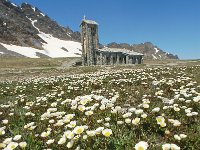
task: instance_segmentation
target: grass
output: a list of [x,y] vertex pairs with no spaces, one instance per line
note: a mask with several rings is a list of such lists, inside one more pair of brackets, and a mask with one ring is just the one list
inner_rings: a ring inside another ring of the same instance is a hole
[[0,58],[0,68],[13,68],[18,69],[31,68],[42,67],[40,68],[45,67],[57,67],[61,66],[62,62],[67,61],[69,61],[75,58],[19,58],[11,57],[9,58]]

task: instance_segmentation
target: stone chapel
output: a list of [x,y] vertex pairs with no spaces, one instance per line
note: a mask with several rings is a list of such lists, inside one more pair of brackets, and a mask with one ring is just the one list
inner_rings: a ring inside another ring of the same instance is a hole
[[132,51],[126,49],[110,48],[104,47],[106,48],[99,49],[98,25],[98,23],[92,20],[87,20],[84,16],[84,18],[82,21],[80,26],[81,30],[82,53],[82,64],[83,66],[100,65],[105,65],[124,64],[139,64],[143,63],[143,54]]

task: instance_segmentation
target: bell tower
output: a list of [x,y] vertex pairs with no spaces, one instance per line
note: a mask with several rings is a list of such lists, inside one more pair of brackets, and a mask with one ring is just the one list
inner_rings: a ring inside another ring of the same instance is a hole
[[96,21],[88,20],[85,17],[85,15],[82,21],[80,26],[81,30],[81,34],[82,50],[82,65],[85,66],[96,65],[96,50],[98,50],[98,45],[99,41],[98,36],[98,23],[94,22]]

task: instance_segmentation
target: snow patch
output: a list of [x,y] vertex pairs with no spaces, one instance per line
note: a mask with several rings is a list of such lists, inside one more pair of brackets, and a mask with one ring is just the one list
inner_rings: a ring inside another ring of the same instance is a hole
[[42,13],[40,13],[43,17],[47,16]]
[[4,52],[0,52],[1,55],[5,53]]
[[1,45],[2,45],[7,49],[14,52],[18,53],[27,57],[34,58],[40,58],[36,56],[36,52],[40,52],[40,50],[29,47],[25,47],[14,45],[10,45],[1,43]]
[[159,49],[155,47],[156,48],[154,48],[156,52],[154,53],[157,54],[160,50]]
[[157,59],[157,57],[156,56],[152,54],[153,58],[153,59]]
[[35,13],[36,9],[35,6],[34,8],[33,6],[32,8]]
[[68,33],[66,34],[70,37],[72,36]]
[[[46,55],[50,56],[48,57],[53,57],[57,55],[59,56],[57,57],[78,57],[76,56],[80,57],[81,52],[78,50],[81,49],[81,43],[72,41],[69,41],[61,40],[52,36],[53,35],[42,33],[38,34],[38,36],[39,36],[46,42],[48,43],[43,43],[43,48],[48,51],[45,52],[47,52]],[[66,51],[62,49],[64,48],[68,50],[68,52],[66,52]]]
[[26,18],[30,20],[34,28],[38,30],[38,33],[39,31],[40,33],[39,28],[36,27],[35,24],[37,21],[38,20],[32,20],[30,17],[29,19],[26,15]]
[[12,3],[11,3],[13,6],[18,7],[16,4]]
[[[58,39],[56,40],[52,38],[53,39],[48,40],[50,41],[52,40],[53,43],[48,44],[50,43],[44,45],[45,50],[40,50],[35,48],[29,47],[25,47],[14,45],[10,45],[2,43],[0,43],[2,45],[7,49],[11,51],[15,52],[27,57],[34,58],[39,58],[36,54],[36,53],[40,53],[48,56],[53,58],[66,57],[80,57],[81,53],[78,48],[81,48],[81,43],[72,41],[63,41]],[[67,51],[60,49],[63,47],[64,47],[69,50],[69,52],[65,52]]]
[[7,25],[6,22],[3,22],[3,26],[6,26]]

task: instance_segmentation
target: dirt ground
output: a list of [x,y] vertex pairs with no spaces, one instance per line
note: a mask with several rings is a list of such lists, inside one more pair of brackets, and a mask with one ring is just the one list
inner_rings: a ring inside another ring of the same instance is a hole
[[80,58],[58,58],[54,59],[44,58],[35,59],[27,58],[1,58],[0,61],[0,82],[11,81],[15,81],[36,77],[45,77],[62,75],[71,74],[76,74],[90,72],[94,72],[100,70],[114,69],[129,68],[134,68],[155,67],[162,67],[167,66],[171,67],[176,66],[200,65],[200,60],[163,60],[165,61],[157,60],[144,60],[144,63],[140,65],[126,65],[104,66],[91,66],[89,67],[75,66],[76,62],[80,62]]

